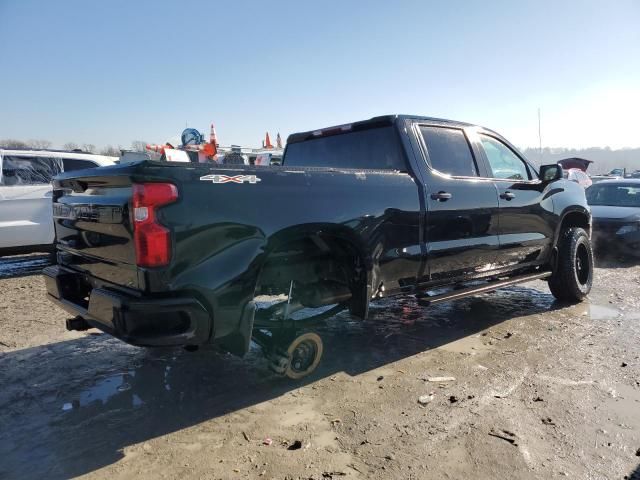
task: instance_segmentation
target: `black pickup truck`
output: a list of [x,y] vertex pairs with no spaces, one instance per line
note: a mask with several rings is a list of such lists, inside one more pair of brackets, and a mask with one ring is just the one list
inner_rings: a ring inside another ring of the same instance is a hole
[[44,270],[49,298],[72,314],[66,328],[80,330],[96,327],[136,346],[180,345],[190,349],[210,342],[240,356],[246,352],[252,339],[264,348],[274,370],[296,379],[314,370],[323,352],[320,336],[308,329],[326,317],[348,307],[352,315],[366,319],[371,300],[399,294],[417,295],[425,303],[436,303],[536,279],[547,279],[553,296],[566,301],[580,301],[589,293],[592,282],[591,216],[582,187],[562,178],[562,168],[554,164],[535,169],[513,145],[491,130],[459,122],[416,116],[395,115],[290,135],[281,166],[226,166],[145,161],[59,175],[54,182],[53,204],[58,264]]

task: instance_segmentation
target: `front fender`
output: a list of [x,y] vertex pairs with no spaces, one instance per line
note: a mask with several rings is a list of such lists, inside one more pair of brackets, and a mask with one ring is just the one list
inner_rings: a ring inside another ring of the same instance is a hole
[[561,232],[567,223],[575,224],[576,222],[572,220],[568,222],[568,218],[574,215],[578,215],[584,218],[587,227],[586,229],[590,238],[591,236],[591,213],[589,208],[581,205],[573,205],[565,208],[559,216],[559,220],[555,230],[553,246],[556,247],[558,243]]

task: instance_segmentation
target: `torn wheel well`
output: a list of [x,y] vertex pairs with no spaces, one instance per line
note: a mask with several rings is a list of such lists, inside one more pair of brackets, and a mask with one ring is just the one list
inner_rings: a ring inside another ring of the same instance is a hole
[[348,289],[351,293],[350,310],[358,316],[364,316],[367,306],[360,303],[366,298],[367,271],[363,259],[358,250],[352,243],[339,237],[317,234],[311,234],[282,244],[270,251],[263,264],[256,289],[256,295],[271,295],[288,294],[292,281],[298,293],[309,298],[317,291],[338,286]]

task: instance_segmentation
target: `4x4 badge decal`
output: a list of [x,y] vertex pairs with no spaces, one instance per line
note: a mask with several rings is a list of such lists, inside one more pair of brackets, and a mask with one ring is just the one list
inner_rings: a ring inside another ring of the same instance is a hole
[[220,174],[211,174],[200,177],[200,181],[210,181],[215,184],[232,183],[236,183],[240,184],[245,183],[255,184],[261,181],[261,179],[255,175],[239,175],[231,176]]

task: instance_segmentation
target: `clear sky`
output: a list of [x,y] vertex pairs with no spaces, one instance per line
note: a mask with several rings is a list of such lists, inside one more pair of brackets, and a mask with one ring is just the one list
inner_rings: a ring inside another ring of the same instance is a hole
[[388,113],[413,113],[468,121],[496,129],[521,147],[538,145],[537,108],[542,108],[542,145],[571,147],[608,146],[615,148],[640,146],[640,0],[510,1],[241,1],[55,0],[0,0],[0,138],[45,138],[59,145],[66,142],[129,145],[134,138],[157,143],[179,135],[186,124],[206,131],[213,120],[221,144],[259,145],[265,131],[289,133],[357,120]]

